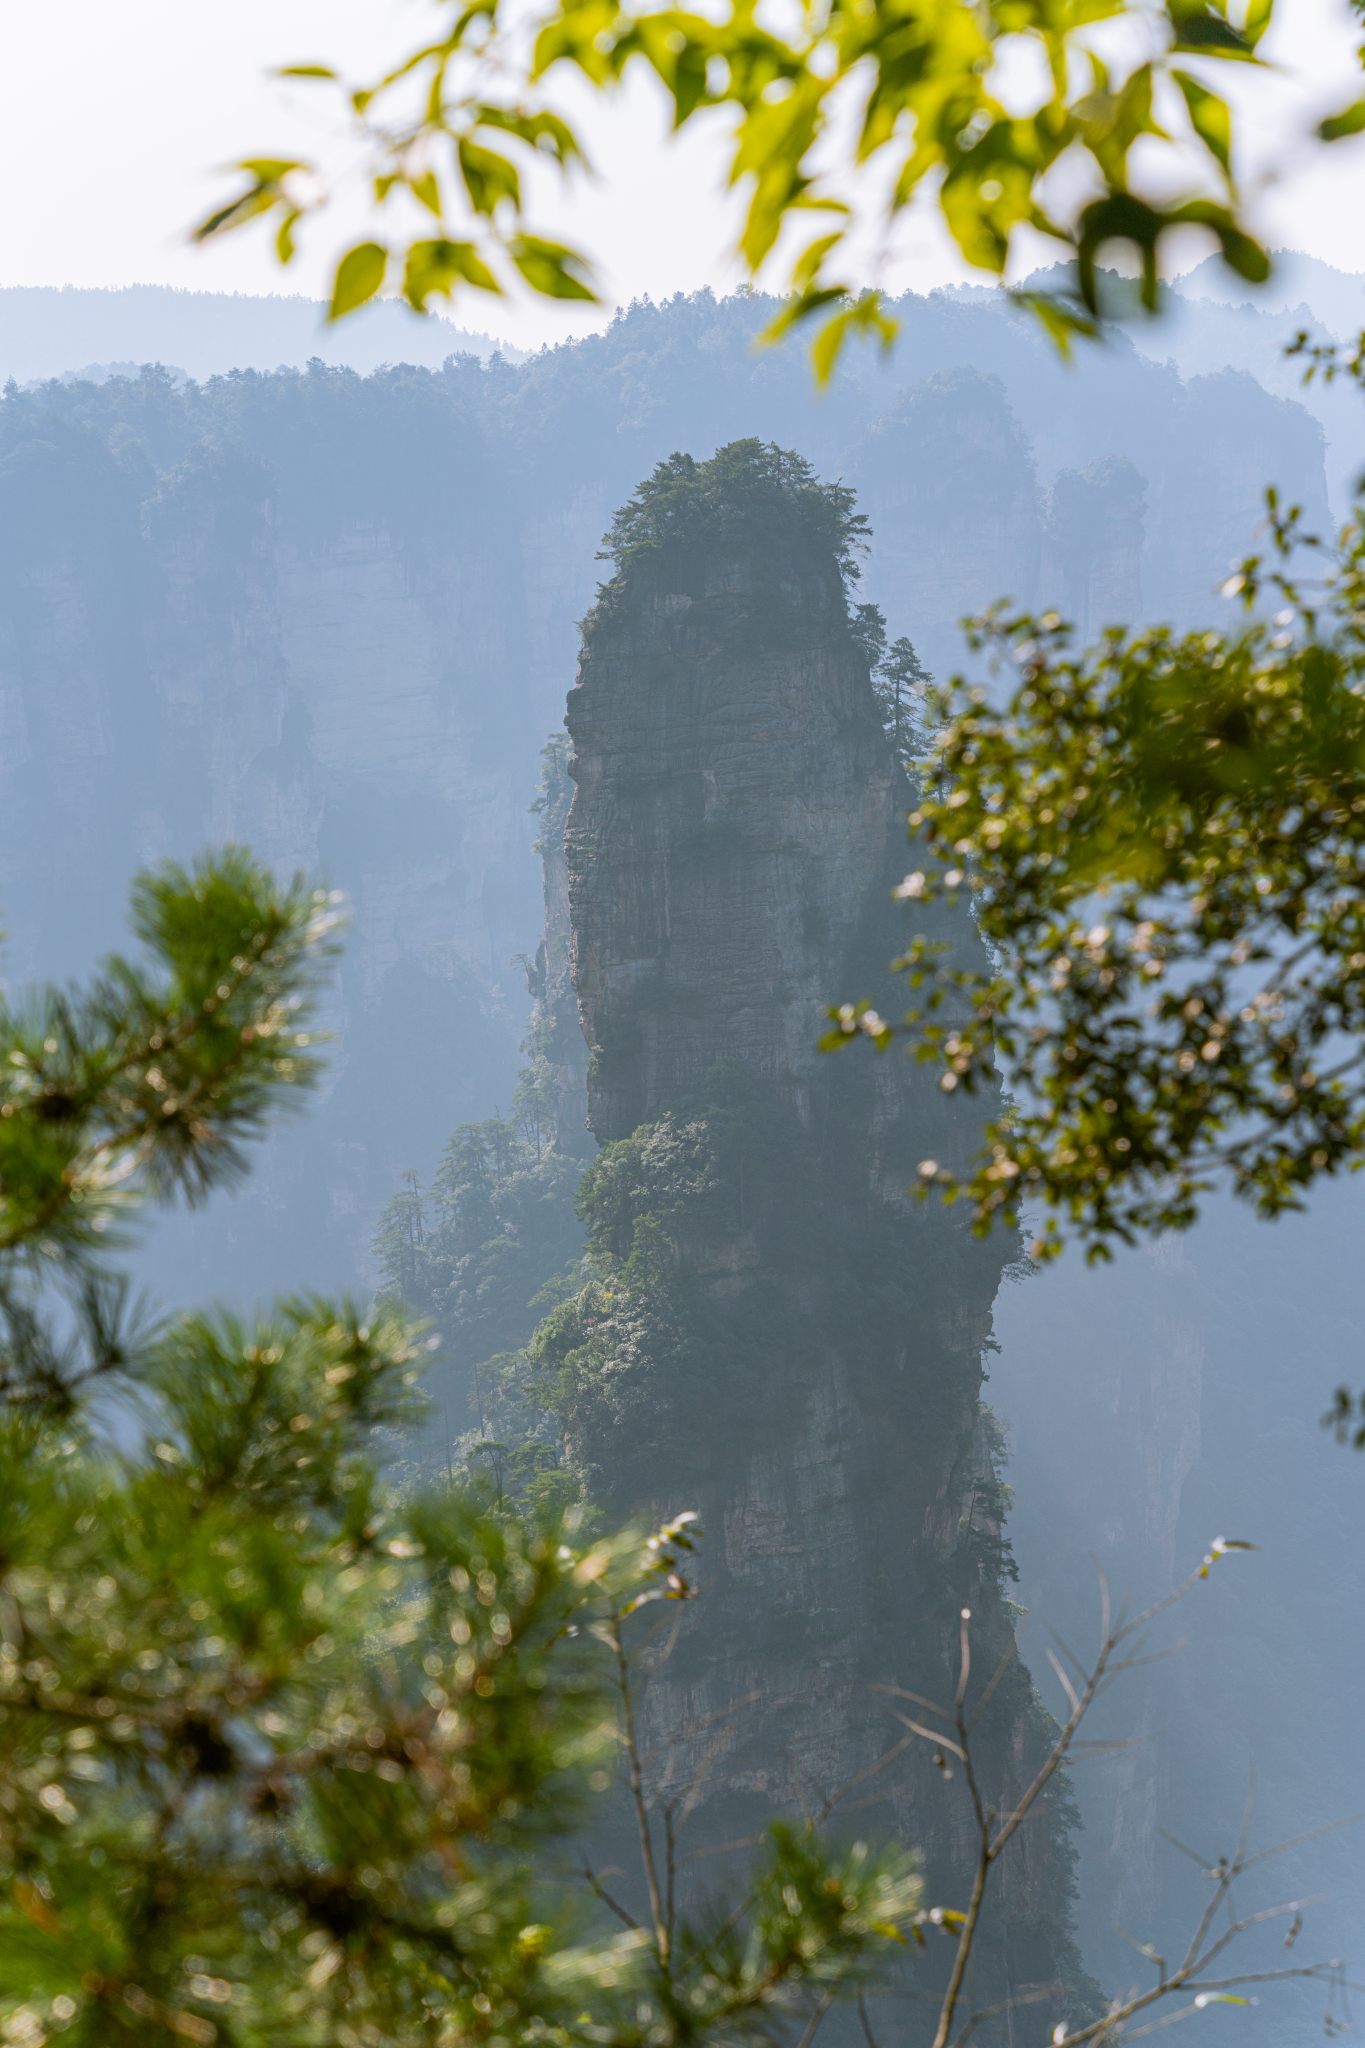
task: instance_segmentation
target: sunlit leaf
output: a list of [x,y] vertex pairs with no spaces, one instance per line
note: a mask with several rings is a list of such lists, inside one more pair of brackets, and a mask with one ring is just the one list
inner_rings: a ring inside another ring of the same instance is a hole
[[406,255],[403,289],[405,298],[419,312],[425,310],[427,299],[434,294],[449,297],[461,282],[483,291],[499,294],[502,289],[472,243],[435,239],[411,244]]
[[1186,101],[1193,127],[1226,173],[1230,172],[1230,157],[1232,133],[1231,111],[1227,103],[1209,91],[1192,76],[1182,71],[1174,71],[1173,75]]
[[508,201],[513,208],[520,207],[520,180],[516,168],[508,159],[462,137],[456,149],[460,171],[471,205],[476,213],[489,217],[501,201]]
[[1272,21],[1274,0],[1250,0],[1243,25],[1243,35],[1250,46],[1254,49],[1267,31]]
[[388,251],[378,243],[363,243],[349,250],[338,264],[328,316],[328,320],[337,320],[374,297],[382,287],[387,269]]
[[514,237],[508,244],[508,254],[518,270],[533,290],[549,298],[597,303],[597,296],[588,280],[591,274],[584,259],[572,249],[528,235]]
[[243,159],[235,168],[246,173],[252,181],[248,189],[226,205],[210,214],[193,231],[193,239],[199,243],[237,227],[287,201],[283,191],[283,180],[292,172],[312,169],[303,160],[276,158]]
[[1174,32],[1174,49],[1180,53],[1203,54],[1254,62],[1258,61],[1248,38],[1230,22],[1224,9],[1216,4],[1205,4],[1205,0],[1171,0],[1167,10]]
[[1316,131],[1322,140],[1329,142],[1359,134],[1365,129],[1365,99],[1361,99],[1336,116],[1322,120]]
[[409,179],[409,188],[417,200],[439,220],[442,210],[439,184],[435,175],[431,170]]
[[1094,339],[1100,331],[1098,322],[1075,301],[1061,294],[1040,292],[1016,291],[1009,294],[1014,303],[1038,318],[1055,343],[1064,360],[1070,360],[1072,343],[1077,338]]

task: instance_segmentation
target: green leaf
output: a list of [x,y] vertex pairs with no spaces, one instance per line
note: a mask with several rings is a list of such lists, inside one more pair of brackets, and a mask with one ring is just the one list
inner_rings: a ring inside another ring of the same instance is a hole
[[267,158],[241,160],[235,167],[248,173],[262,186],[277,186],[290,171],[309,168],[302,160]]
[[1089,313],[1098,313],[1095,273],[1097,253],[1109,241],[1131,242],[1142,258],[1142,302],[1148,311],[1155,311],[1157,302],[1156,256],[1158,241],[1167,218],[1137,196],[1124,192],[1114,192],[1086,207],[1080,217],[1077,255],[1080,294]]
[[349,250],[338,265],[328,317],[328,321],[336,321],[374,297],[384,283],[389,253],[383,246],[376,243],[363,243]]
[[1042,292],[1012,291],[1009,295],[1013,303],[1039,320],[1055,344],[1063,360],[1070,360],[1072,340],[1077,337],[1091,339],[1097,338],[1100,332],[1099,324],[1080,307],[1077,302],[1061,294]]
[[484,263],[472,243],[433,239],[412,244],[407,252],[403,288],[408,303],[417,311],[425,311],[428,296],[439,294],[449,299],[457,285],[463,282],[474,288],[495,294],[502,292],[497,279]]
[[597,295],[588,282],[591,272],[585,260],[572,249],[531,236],[524,235],[513,238],[507,245],[508,254],[522,276],[534,291],[549,298],[597,303]]
[[565,169],[575,162],[586,164],[586,156],[572,128],[556,115],[544,110],[532,114],[510,111],[490,105],[481,105],[473,110],[476,126],[508,133],[529,144],[542,154],[551,156]]
[[885,313],[880,292],[864,293],[854,304],[827,320],[812,345],[811,360],[817,386],[823,389],[829,384],[845,344],[853,334],[876,335],[884,352],[889,350],[899,330],[899,324]]
[[1320,139],[1329,142],[1345,138],[1362,132],[1365,128],[1365,100],[1360,100],[1339,114],[1323,120],[1318,126],[1317,133]]
[[1274,0],[1250,0],[1243,26],[1243,33],[1247,41],[1254,50],[1271,24]]
[[810,244],[794,264],[792,275],[798,290],[803,292],[814,281],[828,256],[843,238],[843,231],[839,230],[829,235],[821,237]]
[[516,167],[506,158],[463,138],[458,143],[458,161],[470,203],[477,214],[490,216],[500,201],[507,199],[515,209],[520,209],[520,182]]
[[1161,236],[1172,227],[1192,224],[1207,227],[1218,237],[1223,258],[1236,273],[1251,282],[1262,282],[1270,275],[1270,259],[1264,248],[1242,229],[1228,207],[1200,199],[1169,210],[1158,209],[1128,192],[1115,192],[1085,208],[1081,216],[1078,243],[1078,272],[1081,296],[1089,312],[1098,313],[1095,272],[1098,251],[1109,241],[1128,241],[1136,247],[1142,258],[1142,304],[1151,313],[1158,307],[1157,252]]
[[[885,312],[880,292],[866,292],[850,303],[847,286],[841,284],[817,288],[809,284],[787,300],[775,318],[758,336],[760,346],[772,346],[797,326],[829,306],[842,306],[821,327],[811,347],[811,361],[818,387],[825,388],[832,377],[845,344],[853,334],[876,335],[884,350],[889,349],[899,331],[899,324]],[[834,236],[809,248],[802,263],[830,247],[840,237]]]
[[315,64],[280,67],[273,75],[282,78],[308,78],[328,80],[334,80],[339,76],[331,67]]
[[1230,158],[1232,127],[1230,110],[1226,102],[1209,91],[1189,74],[1175,70],[1172,75],[1180,87],[1186,102],[1192,125],[1201,139],[1220,164],[1225,174],[1230,174]]
[[282,203],[290,204],[282,188],[283,178],[292,171],[312,168],[302,160],[266,158],[242,160],[232,168],[245,172],[252,181],[247,190],[200,222],[192,231],[192,240],[201,242],[241,225]]
[[1206,201],[1194,201],[1174,210],[1164,219],[1167,225],[1197,224],[1209,227],[1218,237],[1224,261],[1240,276],[1250,282],[1263,283],[1270,277],[1272,265],[1268,252],[1239,226],[1228,209]]
[[439,220],[442,213],[442,209],[439,185],[435,173],[428,171],[409,180],[409,188],[417,200],[434,216]]
[[1231,24],[1222,8],[1214,4],[1204,5],[1198,0],[1172,0],[1167,12],[1174,32],[1173,51],[1257,62],[1252,46],[1245,35]]

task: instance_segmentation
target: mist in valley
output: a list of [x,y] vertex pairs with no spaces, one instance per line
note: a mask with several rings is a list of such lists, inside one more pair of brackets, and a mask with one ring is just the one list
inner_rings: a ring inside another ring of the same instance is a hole
[[[137,866],[231,841],[344,892],[350,930],[326,1003],[327,1077],[305,1114],[270,1136],[245,1187],[151,1225],[135,1258],[138,1275],[168,1307],[217,1298],[246,1309],[284,1291],[409,1285],[447,1339],[433,1375],[440,1414],[420,1453],[437,1465],[494,1436],[475,1368],[518,1352],[583,1276],[573,1189],[598,1147],[662,1111],[664,1083],[607,1131],[569,985],[563,829],[581,709],[563,724],[615,514],[675,450],[703,462],[736,441],[772,443],[853,492],[871,538],[854,594],[941,679],[968,663],[959,621],[999,598],[1062,611],[1089,638],[1114,622],[1219,623],[1219,586],[1254,543],[1270,480],[1318,532],[1338,523],[1361,456],[1355,397],[1299,387],[1277,353],[1296,325],[1343,333],[1363,281],[1287,258],[1283,304],[1222,304],[1199,272],[1170,293],[1165,325],[1121,330],[1069,366],[992,291],[906,294],[895,351],[851,355],[827,396],[815,397],[801,353],[752,346],[770,309],[752,295],[634,303],[602,333],[513,361],[485,338],[398,322],[327,361],[271,301],[125,302],[120,294],[0,295],[0,666],[0,881],[6,985],[80,975],[122,937],[127,884]],[[1194,1229],[1087,1268],[1078,1253],[1031,1272],[1017,1240],[988,1254],[906,1223],[906,1252],[978,1320],[949,1342],[945,1299],[925,1297],[925,1354],[985,1364],[992,1435],[980,1469],[1013,1491],[1002,1529],[1017,1566],[999,1610],[1050,1713],[1066,1711],[1046,1656],[1055,1634],[1084,1658],[1098,1628],[1098,1580],[1141,1605],[1178,1583],[1220,1535],[1257,1545],[1200,1585],[1157,1639],[1187,1646],[1131,1676],[1105,1703],[1094,1733],[1142,1742],[1076,1763],[1079,1959],[1108,1995],[1148,1967],[1124,1937],[1174,1955],[1208,1888],[1201,1870],[1234,1844],[1254,1773],[1253,1844],[1307,1834],[1365,1808],[1356,1708],[1365,1677],[1365,1466],[1318,1426],[1335,1387],[1360,1383],[1365,1197],[1349,1179],[1315,1187],[1302,1214],[1264,1225],[1220,1198]],[[1305,1843],[1264,1875],[1265,1898],[1325,1895],[1308,1913],[1313,1952],[1365,1964],[1365,1834],[1351,1828]],[[767,1111],[714,1077],[745,1052],[721,1034],[674,1093],[713,1134],[721,1184],[760,1153]],[[1272,1986],[1257,2006],[1199,2020],[1241,2043],[1316,2039],[1320,1993]],[[871,1287],[821,1297],[837,1341],[855,1353],[884,1323],[915,1350],[915,1298],[873,1308]],[[789,879],[812,962],[839,958],[815,885]],[[961,1784],[925,1779],[908,1809],[945,1839]],[[636,733],[620,787],[676,772]],[[627,878],[645,853],[612,850],[609,807],[591,829]],[[493,1241],[526,1250],[519,1264],[458,1265]],[[892,1126],[849,1082],[857,1131]],[[882,1556],[881,1627],[903,1561]],[[881,987],[826,987],[823,999],[898,997]],[[459,1238],[477,1193],[488,1239]],[[908,1471],[919,1439],[913,1405],[902,1422]],[[687,1477],[661,1465],[678,1509]],[[902,786],[882,764],[888,817]],[[898,1683],[934,1690],[906,1661]]]

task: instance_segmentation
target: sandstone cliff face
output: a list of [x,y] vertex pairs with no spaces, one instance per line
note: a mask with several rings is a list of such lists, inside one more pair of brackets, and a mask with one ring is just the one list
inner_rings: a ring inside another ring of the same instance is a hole
[[[671,1415],[663,1445],[617,1448],[613,1499],[650,1514],[696,1507],[707,1530],[702,1602],[647,1694],[656,1799],[687,1799],[702,1847],[743,1840],[775,1813],[811,1812],[866,1771],[903,1735],[888,1686],[939,1696],[948,1688],[963,1600],[978,1613],[978,1655],[989,1670],[1010,1637],[993,1506],[998,1490],[978,1401],[993,1301],[1008,1243],[979,1244],[943,1212],[901,1198],[920,1158],[964,1152],[982,1108],[955,1105],[900,1056],[818,1055],[824,1006],[845,995],[894,1002],[886,971],[900,929],[888,893],[904,869],[906,799],[847,620],[843,583],[827,549],[779,553],[758,546],[663,549],[623,572],[589,621],[568,715],[576,790],[566,835],[575,988],[590,1049],[589,1118],[605,1144],[670,1114],[672,1130],[705,1132],[708,1074],[754,1090],[787,1148],[778,1172],[739,1148],[707,1228],[673,1231],[681,1287],[704,1338],[676,1349],[651,1398]],[[1075,1973],[1066,1938],[1066,1844],[1045,1819],[1003,1882],[984,1976],[1017,1989]],[[919,1744],[865,1784],[858,1823],[916,1842],[943,1897],[962,1889],[965,1808]],[[1017,1674],[987,1739],[994,1790],[1002,1796],[1035,1751],[1026,1684]],[[940,936],[959,952],[975,945],[966,917],[945,913]],[[1031,2008],[1018,2037],[1042,2036],[1065,2000]]]
[[774,563],[754,554],[739,560],[703,556],[642,571],[619,620],[593,628],[568,713],[577,792],[568,827],[574,978],[587,1038],[597,1055],[590,1079],[590,1118],[600,1142],[622,1137],[695,1086],[718,1059],[735,1058],[791,1089],[804,1117],[810,1115],[815,1046],[860,919],[904,847],[894,767],[845,618],[844,586],[832,561]]

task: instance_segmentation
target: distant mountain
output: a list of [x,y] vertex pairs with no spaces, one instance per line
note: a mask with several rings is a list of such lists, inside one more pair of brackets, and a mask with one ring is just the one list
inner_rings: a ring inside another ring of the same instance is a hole
[[[386,364],[401,362],[435,369],[451,354],[468,353],[486,361],[500,346],[490,335],[463,329],[438,315],[418,316],[398,301],[386,300],[362,310],[334,329],[324,325],[324,303],[299,296],[261,296],[185,291],[162,286],[136,285],[115,289],[36,287],[0,287],[0,384],[12,379],[21,386],[83,368],[83,375],[151,361],[175,366],[198,383],[235,369],[301,368],[312,358],[367,374]],[[522,360],[520,351],[503,348],[507,360]]]
[[1174,362],[1185,379],[1227,368],[1245,369],[1269,391],[1303,404],[1327,434],[1326,475],[1334,517],[1345,520],[1365,459],[1360,396],[1350,382],[1304,384],[1302,363],[1284,353],[1296,332],[1306,330],[1318,337],[1352,337],[1365,327],[1365,276],[1343,272],[1315,257],[1292,251],[1275,252],[1273,275],[1264,287],[1254,288],[1237,279],[1218,258],[1211,257],[1173,283],[1158,323],[1134,322],[1129,332],[1139,351],[1156,360]]
[[[1235,369],[1252,375],[1270,394],[1300,403],[1318,422],[1325,435],[1325,471],[1332,517],[1346,519],[1365,456],[1360,396],[1349,381],[1304,383],[1302,362],[1285,354],[1294,334],[1305,329],[1319,339],[1352,336],[1365,327],[1365,276],[1345,273],[1316,258],[1291,251],[1275,252],[1273,277],[1259,289],[1236,278],[1218,258],[1211,257],[1164,288],[1159,319],[1142,313],[1135,281],[1106,270],[1099,273],[1105,313],[1117,323],[1110,345],[1122,334],[1148,362],[1172,366],[1185,381]],[[1074,281],[1071,266],[1055,265],[1022,281],[1031,289],[1059,289]],[[980,287],[958,287],[952,295],[964,303],[988,302],[992,292]],[[1284,482],[1267,471],[1264,482]]]
[[1316,257],[1294,250],[1274,251],[1272,276],[1264,286],[1252,287],[1233,275],[1219,257],[1211,256],[1174,282],[1182,297],[1228,305],[1249,305],[1266,314],[1295,310],[1302,304],[1309,308],[1319,324],[1336,337],[1352,336],[1365,326],[1365,276],[1341,270]]

